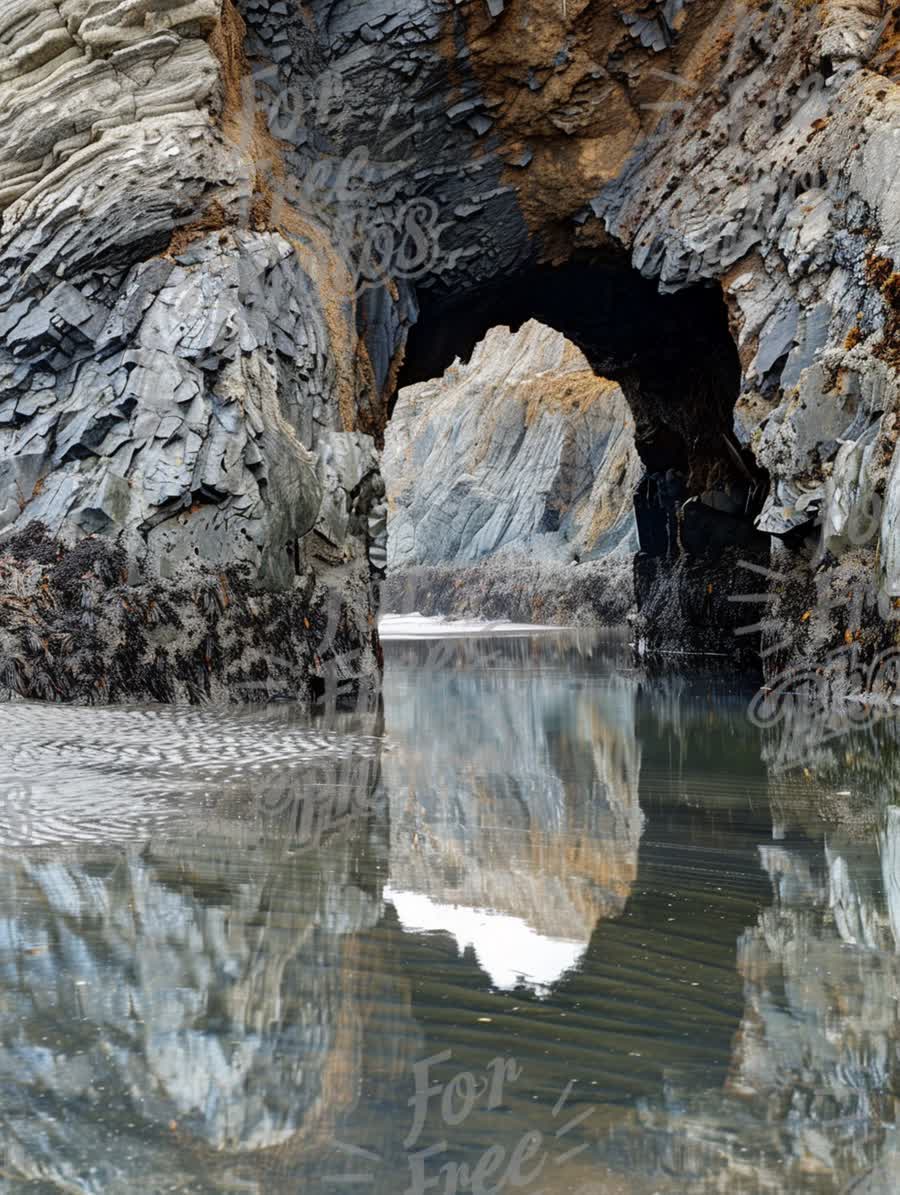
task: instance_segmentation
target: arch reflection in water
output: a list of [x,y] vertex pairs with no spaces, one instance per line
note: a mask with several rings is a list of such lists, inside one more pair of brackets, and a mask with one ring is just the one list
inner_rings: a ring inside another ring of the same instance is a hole
[[[711,683],[665,684],[632,675],[614,649],[570,633],[472,648],[445,644],[438,659],[427,644],[389,645],[384,728],[376,720],[297,724],[291,712],[175,711],[163,727],[157,711],[122,711],[114,733],[103,733],[95,711],[16,711],[23,731],[9,734],[0,768],[5,795],[29,785],[38,795],[30,838],[9,838],[0,858],[0,1188],[16,1192],[336,1192],[341,1178],[362,1174],[376,1195],[407,1190],[414,1063],[451,1051],[428,1071],[439,1086],[464,1070],[483,1077],[494,1059],[514,1060],[522,1077],[505,1085],[502,1104],[449,1125],[432,1099],[417,1145],[447,1144],[434,1163],[474,1166],[490,1145],[511,1153],[526,1131],[543,1133],[544,1171],[534,1191],[562,1192],[825,1192],[895,1190],[900,978],[897,943],[900,818],[888,784],[863,819],[846,769],[797,781],[767,775],[743,699]],[[528,934],[527,947],[513,949],[510,926]],[[567,1117],[582,1118],[565,1138],[554,1136]]]
[[[451,933],[462,951],[469,946],[496,988],[513,989],[520,983],[542,994],[582,957],[599,919],[621,914],[635,878],[643,819],[638,800],[639,751],[634,729],[634,683],[623,680],[595,691],[568,685],[559,674],[568,654],[590,649],[595,639],[568,635],[554,641],[562,656],[556,668],[533,670],[533,640],[480,641],[406,650],[415,667],[410,677],[400,666],[390,671],[386,688],[387,724],[392,746],[383,765],[391,812],[391,885],[387,895],[405,929]],[[555,638],[541,641],[544,654]]]

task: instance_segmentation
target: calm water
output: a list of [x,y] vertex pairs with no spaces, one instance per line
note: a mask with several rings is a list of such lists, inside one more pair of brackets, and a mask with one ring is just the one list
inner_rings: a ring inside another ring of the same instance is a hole
[[780,770],[776,750],[747,719],[749,694],[715,681],[650,681],[634,673],[622,645],[569,633],[388,643],[383,716],[300,719],[284,704],[264,711],[0,707],[0,1191],[139,1193],[488,1193],[893,1192],[900,1188],[895,1102],[900,1094],[900,802],[895,807],[894,756],[880,741],[840,740],[805,765]]

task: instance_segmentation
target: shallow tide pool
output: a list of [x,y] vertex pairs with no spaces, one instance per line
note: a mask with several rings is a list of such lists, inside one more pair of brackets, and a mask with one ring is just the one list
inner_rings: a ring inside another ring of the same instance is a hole
[[900,1188],[895,1102],[900,1095],[900,813],[883,744],[851,737],[784,768],[771,738],[747,717],[753,692],[716,678],[652,679],[635,672],[623,641],[576,631],[412,625],[388,624],[383,713],[303,718],[287,703],[258,710],[0,706],[0,1192],[209,1192],[538,1193],[893,1192]]

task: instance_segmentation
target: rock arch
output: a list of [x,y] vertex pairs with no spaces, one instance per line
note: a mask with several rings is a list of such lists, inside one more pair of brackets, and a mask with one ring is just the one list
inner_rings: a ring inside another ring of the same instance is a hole
[[[234,698],[288,692],[305,696],[377,671],[378,643],[370,625],[386,524],[376,448],[401,371],[414,372],[438,326],[458,338],[481,304],[566,303],[587,292],[607,304],[614,346],[578,311],[586,349],[625,374],[649,469],[687,467],[689,497],[709,492],[714,470],[737,487],[767,476],[769,491],[755,528],[774,539],[773,573],[799,571],[796,585],[776,583],[766,632],[776,666],[855,636],[872,650],[891,636],[886,616],[900,587],[894,529],[900,496],[891,471],[897,398],[898,257],[896,15],[875,0],[749,6],[727,0],[631,3],[413,0],[269,5],[261,0],[125,3],[111,19],[102,0],[19,0],[0,19],[0,335],[0,590],[0,690],[51,699]],[[693,618],[726,630],[728,587],[680,564],[645,576],[646,635],[659,626],[655,605],[673,591],[692,596],[673,636],[689,649],[709,644],[685,634]],[[873,579],[882,600],[878,619],[838,618],[815,595],[845,587],[849,571]],[[624,350],[649,312],[671,331],[630,363]],[[876,497],[884,516],[863,544],[845,533]],[[689,402],[667,403],[673,375]]]
[[[657,650],[734,652],[734,629],[747,621],[747,610],[729,600],[747,586],[737,561],[768,564],[769,541],[753,527],[768,492],[767,477],[734,435],[734,408],[740,388],[741,368],[720,289],[699,284],[671,294],[660,294],[657,286],[634,270],[624,255],[595,254],[556,266],[536,266],[460,294],[437,288],[420,292],[420,315],[408,338],[400,385],[436,377],[457,355],[465,358],[487,329],[499,323],[517,328],[529,317],[555,328],[580,348],[597,374],[620,384],[635,416],[636,444],[646,474],[635,495],[640,547],[635,569],[636,592],[641,609],[637,633]],[[741,645],[748,663],[759,638],[750,636]]]

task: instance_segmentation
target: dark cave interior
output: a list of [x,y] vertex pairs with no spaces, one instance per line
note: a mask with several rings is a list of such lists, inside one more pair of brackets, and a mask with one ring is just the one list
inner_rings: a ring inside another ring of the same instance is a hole
[[465,361],[491,326],[507,325],[516,330],[531,317],[558,330],[582,350],[595,373],[620,383],[634,415],[636,446],[647,471],[635,499],[642,556],[673,558],[677,555],[718,558],[726,548],[738,546],[759,554],[767,548],[752,524],[766,494],[766,479],[733,433],[733,411],[740,387],[741,365],[729,328],[727,308],[718,286],[693,286],[668,295],[625,262],[603,257],[573,261],[561,266],[535,266],[480,289],[459,294],[431,285],[418,290],[420,316],[409,336],[399,387],[439,377],[457,356]]

